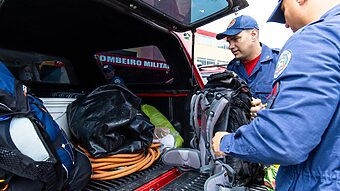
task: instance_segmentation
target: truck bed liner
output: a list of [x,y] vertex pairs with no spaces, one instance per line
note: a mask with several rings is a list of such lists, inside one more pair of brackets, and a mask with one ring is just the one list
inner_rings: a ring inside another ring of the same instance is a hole
[[[185,172],[175,180],[161,189],[161,191],[203,191],[204,189],[204,185],[205,181],[209,178],[209,176],[205,174],[201,174],[198,172],[192,171],[188,171],[190,172]],[[255,185],[250,185],[247,190],[248,191],[267,191],[266,187],[263,185],[257,185],[253,184]]]
[[101,181],[97,180],[91,180],[88,185],[87,185],[83,191],[118,191],[116,190],[123,191],[132,191],[156,178],[160,175],[163,174],[173,168],[174,167],[167,166],[162,163],[163,162],[158,161],[155,163],[150,167],[142,171],[134,173],[125,177],[124,177],[117,179]]
[[[131,174],[131,175],[117,179],[104,181],[94,180],[90,181],[84,190],[85,191],[132,191],[144,185],[153,180],[155,180],[161,175],[167,172],[173,168],[169,166],[165,165],[160,161],[158,161],[149,168],[139,172]],[[210,177],[205,174],[201,174],[195,171],[187,171],[189,172],[184,172],[174,180],[159,190],[162,191],[203,191],[205,181]],[[247,191],[268,191],[264,185],[259,185],[255,184],[248,187]]]

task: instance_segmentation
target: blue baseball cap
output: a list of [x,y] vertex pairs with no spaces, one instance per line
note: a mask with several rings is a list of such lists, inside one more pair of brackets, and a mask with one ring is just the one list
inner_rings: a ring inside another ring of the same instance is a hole
[[103,65],[103,72],[105,73],[109,73],[113,71],[114,71],[114,67],[112,65],[106,64],[107,65]]
[[282,2],[282,0],[279,0],[278,3],[278,4],[275,8],[273,12],[267,21],[268,22],[275,22],[284,24],[286,23],[284,15],[284,13],[281,8]]
[[216,35],[216,39],[220,40],[228,36],[233,36],[239,34],[241,31],[251,29],[255,29],[253,28],[259,29],[258,25],[255,19],[251,17],[246,15],[243,15],[233,19],[229,24],[226,30],[226,31],[223,32]]

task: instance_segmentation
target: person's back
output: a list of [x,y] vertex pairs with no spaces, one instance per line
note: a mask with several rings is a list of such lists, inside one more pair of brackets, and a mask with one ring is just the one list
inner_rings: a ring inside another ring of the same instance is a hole
[[272,49],[265,45],[259,42],[259,28],[255,19],[249,16],[243,15],[232,20],[228,26],[225,32],[217,34],[216,38],[219,40],[222,39],[226,39],[229,43],[229,49],[234,54],[235,58],[228,64],[227,69],[234,72],[247,83],[254,98],[261,99],[262,103],[267,103],[267,97],[271,94],[273,77],[279,51],[278,49]]
[[293,190],[297,191],[318,190],[340,190],[340,81],[340,4],[340,0],[298,0],[281,0],[269,21],[284,23],[296,33],[287,41],[281,51],[274,75],[274,89],[271,101],[268,104],[268,109],[259,111],[258,116],[248,125],[242,126],[239,131],[234,134],[227,134],[223,132],[218,132],[213,139],[213,147],[218,156],[221,151],[250,161],[271,164],[276,163],[281,165],[276,178],[276,190],[282,191]]
[[[278,70],[275,74],[275,81],[280,81],[281,91],[290,91],[291,95],[285,95],[280,103],[290,105],[289,108],[303,112],[305,114],[297,117],[306,117],[302,120],[295,117],[286,119],[296,121],[296,125],[293,138],[299,136],[303,141],[293,143],[288,147],[297,148],[295,152],[300,152],[301,146],[305,152],[295,154],[296,161],[291,161],[289,166],[281,165],[277,178],[277,186],[278,190],[286,190],[289,186],[291,190],[340,190],[340,110],[340,56],[339,52],[340,48],[340,5],[338,5],[324,15],[318,20],[306,26],[295,33],[287,42],[283,48],[278,65],[283,70]],[[298,57],[295,55],[303,51],[304,57]],[[301,127],[310,129],[302,131],[298,130]],[[314,134],[316,136],[305,136],[305,133]],[[299,101],[303,96],[307,96],[304,101]],[[283,100],[290,100],[289,102],[283,103]],[[294,81],[293,85],[287,84]],[[305,144],[304,146],[293,144]],[[292,89],[296,89],[294,94]],[[273,108],[277,106],[274,103]],[[293,166],[292,163],[298,163]],[[293,80],[296,78],[300,80]]]

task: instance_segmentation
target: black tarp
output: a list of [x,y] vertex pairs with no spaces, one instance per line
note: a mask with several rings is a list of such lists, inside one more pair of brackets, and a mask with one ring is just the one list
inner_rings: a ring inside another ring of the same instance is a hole
[[67,109],[67,113],[68,125],[72,134],[87,151],[94,157],[102,157],[113,154],[126,153],[134,153],[143,150],[149,146],[152,142],[154,126],[150,123],[148,118],[143,115],[139,108],[140,108],[141,99],[139,98],[123,86],[108,84],[97,88],[89,94],[79,98],[70,104]]

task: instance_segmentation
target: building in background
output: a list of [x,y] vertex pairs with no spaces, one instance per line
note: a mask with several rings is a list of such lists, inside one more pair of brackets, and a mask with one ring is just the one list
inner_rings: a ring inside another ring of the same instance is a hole
[[216,37],[216,33],[214,33],[199,29],[197,29],[195,36],[195,51],[194,55],[195,57],[195,61],[198,66],[215,65],[227,65],[234,57],[234,56],[228,48],[228,44],[227,41],[223,40],[218,40],[214,37]]
[[[225,65],[229,63],[234,57],[234,56],[228,48],[228,43],[223,40],[218,40],[215,38],[216,34],[211,32],[200,29],[197,29],[195,36],[195,45],[194,60],[198,67],[209,65]],[[191,54],[192,32],[186,32],[184,33],[178,33],[189,53]]]

